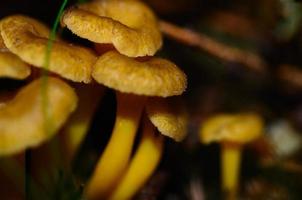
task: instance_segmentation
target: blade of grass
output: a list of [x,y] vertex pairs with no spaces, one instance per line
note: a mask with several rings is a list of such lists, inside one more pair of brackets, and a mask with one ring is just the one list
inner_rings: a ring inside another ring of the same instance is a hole
[[[42,70],[41,85],[42,108],[42,109],[44,120],[44,130],[46,134],[51,134],[52,130],[52,122],[49,115],[48,110],[48,99],[47,92],[48,76],[48,72],[51,54],[52,46],[53,48],[53,43],[56,38],[56,35],[60,19],[61,16],[68,2],[68,0],[63,0],[55,20],[50,33],[46,49],[45,56],[44,65]],[[27,164],[26,167],[25,182],[26,194],[25,193],[26,199],[30,199],[31,197],[31,193],[30,188],[31,180],[30,169],[30,165]],[[27,152],[26,155],[26,163],[29,163],[28,159],[28,155],[31,152]]]

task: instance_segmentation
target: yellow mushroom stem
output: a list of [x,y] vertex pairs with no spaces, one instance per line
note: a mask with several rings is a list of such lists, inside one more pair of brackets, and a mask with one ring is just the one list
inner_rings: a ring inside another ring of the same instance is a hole
[[146,119],[144,126],[144,132],[137,150],[125,174],[121,180],[118,185],[114,190],[109,198],[111,200],[130,199],[139,191],[149,178],[152,174],[158,165],[162,155],[164,143],[163,144],[164,139],[162,135],[156,135],[156,131],[154,126],[152,125],[150,121]]
[[145,102],[146,98],[141,96],[134,95],[122,93],[117,93],[117,110],[116,119],[114,127],[113,132],[104,152],[96,166],[95,170],[89,183],[86,190],[86,195],[88,199],[103,199],[109,194],[116,184],[124,172],[128,164],[129,158],[131,154],[134,141],[140,119],[141,115]]
[[226,199],[229,200],[234,200],[237,198],[238,180],[239,180],[240,166],[241,159],[242,145],[235,143],[224,142],[221,146],[221,160],[222,166],[221,170],[222,176],[222,188],[223,190],[226,194]]
[[65,159],[67,165],[72,161],[76,153],[87,133],[89,128],[98,103],[102,97],[104,92],[104,87],[98,86],[85,85],[81,85],[75,88],[79,98],[78,104],[79,104],[77,108],[73,114],[65,125],[60,136],[61,136],[61,141]]

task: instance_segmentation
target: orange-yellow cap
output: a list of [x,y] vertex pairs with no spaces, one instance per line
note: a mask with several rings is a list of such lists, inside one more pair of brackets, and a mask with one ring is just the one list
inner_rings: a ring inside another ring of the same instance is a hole
[[[32,18],[21,15],[13,15],[3,19],[0,24],[0,32],[5,45],[10,51],[18,56],[26,62],[36,67],[44,67],[45,63],[45,58],[50,31],[44,24]],[[91,79],[91,69],[96,59],[96,57],[94,53],[88,49],[81,47],[65,43],[62,41],[56,40],[53,44],[50,55],[48,70],[58,74],[67,79],[77,82],[83,82],[88,83]]]
[[78,5],[77,7],[73,7],[67,10],[62,17],[61,23],[69,29],[75,34],[81,37],[96,43],[112,43],[119,52],[130,57],[147,56],[153,56],[162,44],[162,36],[154,13],[145,4],[140,1],[134,0],[125,0],[121,1],[117,0],[104,0],[102,1],[94,1]]
[[233,115],[229,114],[222,114],[211,117],[202,124],[199,134],[201,142],[207,144],[213,142],[222,142],[224,141],[236,143],[246,143],[251,141],[259,137],[263,132],[263,121],[261,117],[255,114],[237,114]]
[[[5,106],[0,107],[0,156],[8,155],[20,152],[27,148],[34,147],[50,139],[53,135],[57,133],[59,128],[64,124],[70,114],[75,110],[77,102],[77,97],[73,89],[68,85],[59,79],[50,77],[47,82],[45,90],[46,90],[47,108],[47,120],[45,117],[43,111],[44,102],[41,93],[42,79],[35,80],[20,90],[13,100],[7,102]],[[44,127],[46,123],[49,123],[48,130]]]
[[160,133],[173,139],[176,141],[182,141],[187,134],[188,118],[188,114],[182,101],[174,96],[170,98],[149,98],[146,105],[146,111],[149,118],[153,125],[157,128]]
[[186,76],[176,65],[167,60],[159,58],[152,58],[145,62],[140,62],[132,58],[122,55],[115,51],[110,51],[101,56],[97,61],[92,72],[92,76],[97,82],[109,87],[125,93],[131,93],[139,95],[167,97],[182,94],[186,88],[187,83]]

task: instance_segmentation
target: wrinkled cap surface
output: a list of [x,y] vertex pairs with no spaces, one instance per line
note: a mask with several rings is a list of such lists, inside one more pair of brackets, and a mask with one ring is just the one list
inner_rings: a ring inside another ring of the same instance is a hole
[[[30,147],[34,147],[50,139],[64,123],[69,115],[75,110],[77,102],[77,98],[75,93],[71,87],[62,81],[56,78],[48,78],[47,84],[45,88],[46,92],[46,99],[47,104],[45,105],[43,103],[41,88],[43,81],[42,79],[35,80],[20,90],[14,99],[13,99],[0,108],[0,156],[13,154],[24,150]],[[47,118],[43,113],[43,106],[48,106],[46,110]]]
[[259,137],[263,132],[263,122],[260,116],[253,114],[239,114],[233,115],[225,114],[221,114],[210,118],[203,123],[200,132],[200,139],[202,143],[221,142],[225,141],[227,142],[242,143],[246,143],[251,141]]
[[151,56],[155,54],[162,44],[162,36],[155,16],[149,8],[141,2],[136,0],[126,0],[122,1],[116,0],[106,0],[102,1],[93,1],[89,3],[81,4],[68,10],[63,14],[61,22],[63,26],[67,26],[73,33],[81,37],[96,43],[112,43],[119,52],[130,57],[147,56],[147,55]]
[[[50,31],[45,25],[34,19],[20,15],[13,15],[15,16],[10,16],[3,19],[0,24],[0,32],[6,47],[24,61],[36,67],[44,67],[46,58],[45,57],[48,43],[48,39]],[[91,79],[91,68],[95,61],[96,57],[93,52],[85,48],[65,43],[61,41],[55,41],[52,47],[49,62],[48,70],[58,74],[67,79],[77,82],[83,82],[88,83]]]
[[187,135],[188,115],[185,108],[183,103],[179,99],[175,98],[149,98],[146,107],[146,111],[149,118],[153,125],[157,128],[160,133],[164,135],[174,139],[176,141],[182,141],[185,137]]
[[182,94],[186,88],[187,81],[186,76],[176,65],[167,60],[159,58],[152,58],[145,62],[140,62],[126,56],[122,55],[115,51],[111,51],[106,53],[98,59],[92,73],[93,78],[99,83],[103,84],[108,87],[115,89],[121,92],[137,94],[138,95],[156,96],[167,97]]

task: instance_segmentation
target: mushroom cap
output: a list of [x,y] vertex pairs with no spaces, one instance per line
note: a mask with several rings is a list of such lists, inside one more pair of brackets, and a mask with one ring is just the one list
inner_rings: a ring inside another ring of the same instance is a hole
[[159,58],[152,58],[145,62],[140,62],[132,58],[122,55],[115,51],[110,51],[101,56],[97,61],[92,72],[92,77],[99,83],[106,85],[107,87],[115,89],[121,92],[137,94],[137,95],[158,96],[165,97],[183,94],[187,84],[186,75],[174,64],[167,60]]
[[63,26],[67,26],[73,33],[81,37],[96,43],[112,43],[117,50],[122,54],[130,57],[147,56],[145,55],[153,56],[162,44],[162,36],[154,13],[142,2],[135,0],[126,0],[122,1],[116,0],[105,0],[103,1],[93,1],[89,3],[85,3],[69,9],[63,14],[61,22]]
[[221,142],[242,143],[246,143],[256,139],[263,133],[263,121],[259,115],[253,114],[237,114],[233,115],[227,114],[221,114],[210,118],[204,122],[200,130],[199,134],[201,142],[207,144],[213,142]]
[[[1,33],[0,36],[0,51],[3,51],[1,50],[6,49],[6,47],[3,40],[1,36]],[[1,24],[1,20],[0,22]]]
[[[77,96],[72,88],[61,80],[49,77],[46,83],[41,79],[35,80],[20,90],[13,100],[9,101],[6,105],[0,107],[0,156],[14,154],[31,147],[35,147],[49,139],[53,136],[64,123],[69,115],[75,110],[77,102]],[[45,106],[41,91],[42,84],[47,84],[45,86],[47,102],[47,119],[45,116],[43,110],[43,106]],[[49,124],[48,129],[45,128],[46,123],[50,123]]]
[[157,128],[160,133],[173,139],[176,141],[182,141],[185,137],[187,135],[188,115],[185,108],[184,104],[177,98],[173,97],[171,98],[149,98],[146,105],[146,111],[149,118],[153,125]]
[[2,51],[0,49],[0,78],[3,77],[5,77],[15,79],[23,79],[27,78],[30,74],[31,73],[31,69],[29,65],[21,60],[20,58],[13,54],[7,51],[8,52]]
[[[26,62],[36,67],[45,67],[46,53],[48,43],[48,39],[50,32],[48,28],[37,20],[21,15],[13,15],[3,19],[0,24],[0,32],[5,45],[10,51],[18,56]],[[91,81],[91,69],[96,59],[96,57],[94,53],[88,49],[81,47],[65,43],[61,41],[54,41],[50,54],[48,70],[58,74],[65,78],[69,79],[76,82],[83,82],[87,83]]]

